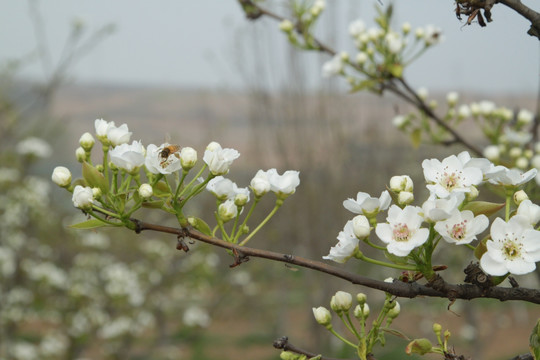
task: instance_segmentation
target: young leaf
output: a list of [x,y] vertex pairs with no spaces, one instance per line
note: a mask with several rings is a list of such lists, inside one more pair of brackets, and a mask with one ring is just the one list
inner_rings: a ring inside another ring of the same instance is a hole
[[188,220],[189,224],[195,228],[197,230],[206,235],[211,236],[212,232],[209,226],[206,222],[199,218],[195,217],[189,217]]
[[540,318],[537,322],[536,326],[534,327],[530,337],[529,347],[532,354],[535,360],[540,360]]
[[468,203],[464,206],[462,210],[468,210],[472,211],[475,216],[483,214],[489,217],[497,212],[505,206],[505,203],[494,203],[482,201],[473,201]]
[[82,174],[84,179],[90,187],[94,188],[95,187],[100,188],[103,194],[107,194],[109,187],[107,182],[105,178],[102,173],[97,170],[97,169],[86,162],[83,162],[82,167]]

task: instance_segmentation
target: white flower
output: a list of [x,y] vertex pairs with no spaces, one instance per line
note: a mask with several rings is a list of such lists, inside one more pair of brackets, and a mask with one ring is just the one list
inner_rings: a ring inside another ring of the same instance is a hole
[[381,196],[378,198],[370,197],[370,195],[366,193],[362,192],[358,192],[356,200],[349,198],[343,202],[343,206],[348,210],[352,212],[357,214],[372,215],[385,210],[390,206],[391,200],[390,194],[386,190],[381,193]]
[[323,256],[323,259],[328,259],[340,263],[345,263],[349,258],[353,256],[357,249],[359,241],[354,232],[353,221],[349,220],[346,224],[344,228],[339,234],[337,238],[338,242],[335,246],[331,248],[329,253],[327,256]]
[[365,63],[368,59],[368,55],[364,52],[363,53],[362,51],[357,54],[355,59],[358,64],[361,65]]
[[299,171],[291,170],[287,170],[281,175],[278,174],[277,170],[274,168],[267,171],[268,179],[270,183],[271,187],[271,191],[275,193],[279,198],[284,198],[295,193],[296,187],[300,184]]
[[504,131],[504,135],[508,143],[516,144],[522,146],[528,143],[532,140],[533,134],[527,131],[517,131],[510,128],[505,128]]
[[392,119],[392,123],[395,127],[399,129],[403,129],[408,123],[408,117],[401,115],[397,115]]
[[94,199],[92,188],[88,187],[84,187],[77,185],[74,189],[72,199],[75,207],[85,210],[91,209]]
[[465,118],[469,117],[471,115],[471,111],[468,105],[463,104],[461,105],[460,105],[457,112],[458,112],[458,117],[462,119]]
[[84,148],[86,151],[90,151],[94,145],[95,144],[95,140],[92,135],[88,132],[86,132],[80,137],[79,142],[80,146]]
[[407,175],[403,175],[401,176],[394,176],[390,179],[389,186],[391,190],[398,193],[402,191],[411,192],[413,191],[413,183],[412,179],[408,176]]
[[459,94],[457,92],[453,91],[447,94],[446,99],[449,106],[455,106],[459,98]]
[[371,231],[369,220],[363,215],[357,215],[352,219],[353,231],[353,232],[358,239],[364,239],[368,237],[370,233],[370,229]]
[[322,75],[325,77],[330,77],[338,74],[343,71],[344,67],[342,56],[341,54],[336,54],[332,59],[324,63],[322,69]]
[[500,157],[500,150],[498,146],[496,145],[489,145],[483,150],[483,154],[488,160],[493,161],[498,161]]
[[94,124],[97,137],[102,141],[107,139],[107,133],[109,128],[115,127],[115,125],[114,121],[108,122],[102,119],[96,119]]
[[229,221],[236,217],[238,213],[238,208],[235,204],[233,200],[229,199],[219,205],[218,208],[218,214],[219,218],[225,222]]
[[356,37],[357,37],[362,34],[365,30],[366,29],[365,24],[362,20],[356,20],[349,24],[348,29],[351,36]]
[[70,185],[71,183],[72,175],[69,169],[65,167],[61,166],[58,166],[54,168],[52,175],[52,181],[56,184],[61,187],[66,187]]
[[234,193],[234,198],[233,198],[235,205],[240,206],[245,206],[245,204],[249,202],[250,198],[250,195],[249,190],[247,187],[241,188],[237,187],[235,183],[233,187]]
[[493,169],[494,165],[491,161],[485,158],[471,158],[470,154],[466,151],[463,151],[456,156],[462,163],[464,168],[470,167],[477,168],[481,170],[482,174],[485,174],[489,172]]
[[258,171],[250,183],[250,186],[256,197],[260,197],[264,195],[268,192],[270,191],[271,187],[270,181],[269,181],[267,172],[266,172],[262,170],[258,170]]
[[119,127],[114,126],[114,122],[113,125],[107,128],[107,138],[113,146],[117,146],[123,144],[128,143],[132,134],[128,129],[128,126],[125,124],[123,124]]
[[492,115],[495,111],[496,107],[495,103],[492,102],[487,100],[484,100],[477,104],[479,113],[484,116],[488,116]]
[[509,169],[501,165],[492,168],[486,175],[489,180],[489,182],[495,185],[506,186],[519,186],[533,179],[537,174],[538,170],[534,168],[524,173],[519,170],[515,169]]
[[425,27],[425,31],[424,40],[426,45],[432,45],[440,43],[443,39],[442,33],[441,29],[432,25],[428,25]]
[[217,176],[209,181],[206,187],[206,189],[215,195],[219,200],[223,200],[230,199],[234,197],[235,193],[234,189],[236,184],[232,181],[222,176]]
[[399,53],[402,48],[403,48],[404,44],[404,42],[400,35],[400,34],[393,32],[388,32],[385,37],[385,42],[388,49],[390,53],[395,54]]
[[419,228],[423,220],[419,213],[421,209],[413,206],[406,206],[403,210],[396,205],[392,205],[389,210],[387,219],[388,223],[383,223],[377,224],[375,231],[378,237],[387,244],[387,248],[388,252],[397,256],[406,256],[415,248],[425,243],[429,234],[429,230],[424,228]]
[[177,153],[171,153],[166,156],[168,157],[163,157],[163,151],[171,144],[165,143],[158,147],[153,144],[149,144],[146,150],[145,165],[148,170],[149,171],[154,174],[170,174],[179,170],[182,168],[181,162],[179,157]]
[[536,266],[535,262],[540,261],[540,232],[532,228],[527,218],[520,215],[515,215],[507,222],[497,217],[492,224],[490,232],[492,238],[486,242],[487,251],[485,252],[480,260],[480,264],[483,270],[490,275],[501,276],[509,273],[519,275],[529,273],[535,270]]
[[331,307],[333,310],[338,312],[347,311],[352,307],[352,296],[350,293],[342,291],[337,291],[333,297],[332,295],[331,302]]
[[429,94],[429,93],[428,89],[424,87],[421,87],[417,89],[417,96],[421,99],[425,101],[427,98]]
[[530,200],[526,199],[521,202],[518,207],[516,215],[521,215],[528,219],[530,225],[534,227],[540,220],[540,206],[534,203]]
[[237,150],[228,148],[222,149],[219,143],[213,142],[207,146],[203,158],[204,162],[208,165],[210,172],[214,175],[222,175],[227,174],[232,163],[236,159],[240,156],[239,152]]
[[16,150],[18,154],[24,155],[33,156],[41,158],[45,158],[50,156],[52,154],[52,150],[49,144],[44,140],[40,138],[36,137],[29,137],[20,141],[16,146]]
[[442,236],[444,240],[450,243],[461,244],[467,244],[478,238],[475,236],[484,231],[489,225],[489,219],[484,215],[480,215],[474,218],[474,214],[470,210],[460,211],[456,208],[447,220],[437,222],[434,227],[437,232]]
[[534,114],[528,110],[524,109],[522,109],[518,112],[517,117],[517,122],[520,124],[528,125],[529,124],[534,120]]
[[317,322],[318,323],[324,326],[329,325],[331,322],[332,317],[330,311],[324,307],[320,307],[316,308],[312,308],[314,316]]
[[138,190],[139,195],[144,199],[148,199],[149,198],[153,195],[153,190],[151,185],[147,183],[144,183],[143,185],[142,183]]
[[290,20],[286,19],[282,21],[281,21],[279,25],[279,29],[287,33],[292,31],[294,29],[294,25]]
[[207,311],[200,307],[196,306],[191,306],[184,311],[183,318],[183,323],[188,326],[195,327],[193,326],[206,327],[210,324],[211,319]]
[[109,151],[111,162],[119,168],[131,173],[137,170],[141,166],[145,163],[144,149],[140,141],[133,141],[131,145],[126,143],[119,145],[115,147]]
[[463,163],[454,154],[442,160],[442,162],[436,159],[424,160],[422,164],[424,174],[427,184],[427,188],[439,198],[446,198],[453,192],[470,192],[470,186],[479,184],[483,178],[482,172],[479,168],[473,167],[464,167]]
[[191,147],[183,147],[180,152],[180,159],[182,167],[184,170],[188,170],[194,167],[197,161],[197,151]]
[[397,203],[400,205],[407,205],[411,204],[414,200],[414,195],[412,192],[406,191],[401,191],[398,196]]
[[426,222],[435,222],[448,219],[451,215],[454,210],[462,203],[465,198],[464,193],[453,193],[447,198],[443,199],[439,199],[433,194],[426,200],[422,206],[423,216]]

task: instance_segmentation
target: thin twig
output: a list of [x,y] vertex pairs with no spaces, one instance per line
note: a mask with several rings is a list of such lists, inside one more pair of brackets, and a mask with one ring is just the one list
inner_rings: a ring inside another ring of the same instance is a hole
[[450,284],[439,276],[435,277],[430,284],[422,285],[416,282],[408,283],[396,280],[392,282],[387,282],[373,279],[332,266],[325,263],[288,254],[284,254],[265,250],[236,245],[214,237],[208,236],[193,229],[171,227],[143,222],[132,218],[137,233],[146,230],[174,234],[180,237],[187,237],[236,252],[234,266],[240,265],[250,257],[257,257],[290,264],[319,271],[350,282],[353,284],[365,286],[370,288],[387,292],[397,297],[410,298],[421,296],[446,298],[453,302],[457,299],[470,300],[478,298],[492,298],[502,301],[517,300],[540,304],[540,290],[524,288],[509,288],[496,286],[485,288],[472,284]]

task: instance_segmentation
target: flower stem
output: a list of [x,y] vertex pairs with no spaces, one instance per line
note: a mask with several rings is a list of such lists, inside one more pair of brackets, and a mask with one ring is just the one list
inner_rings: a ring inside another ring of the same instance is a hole
[[249,234],[239,245],[242,246],[246,244],[262,227],[266,224],[277,211],[281,205],[283,203],[280,201],[276,201],[276,204],[272,210],[267,216],[254,230],[254,231]]
[[355,255],[355,257],[366,262],[378,265],[402,270],[411,271],[416,271],[418,270],[416,266],[411,266],[389,263],[382,261],[370,258],[361,253]]

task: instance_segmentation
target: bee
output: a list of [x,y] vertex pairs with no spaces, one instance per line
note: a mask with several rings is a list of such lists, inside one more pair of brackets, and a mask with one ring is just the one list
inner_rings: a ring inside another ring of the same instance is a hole
[[160,164],[160,166],[165,167],[168,165],[168,161],[170,156],[173,155],[178,158],[179,158],[179,156],[178,152],[180,151],[181,147],[177,145],[168,145],[163,147],[159,153],[159,158],[161,159]]

